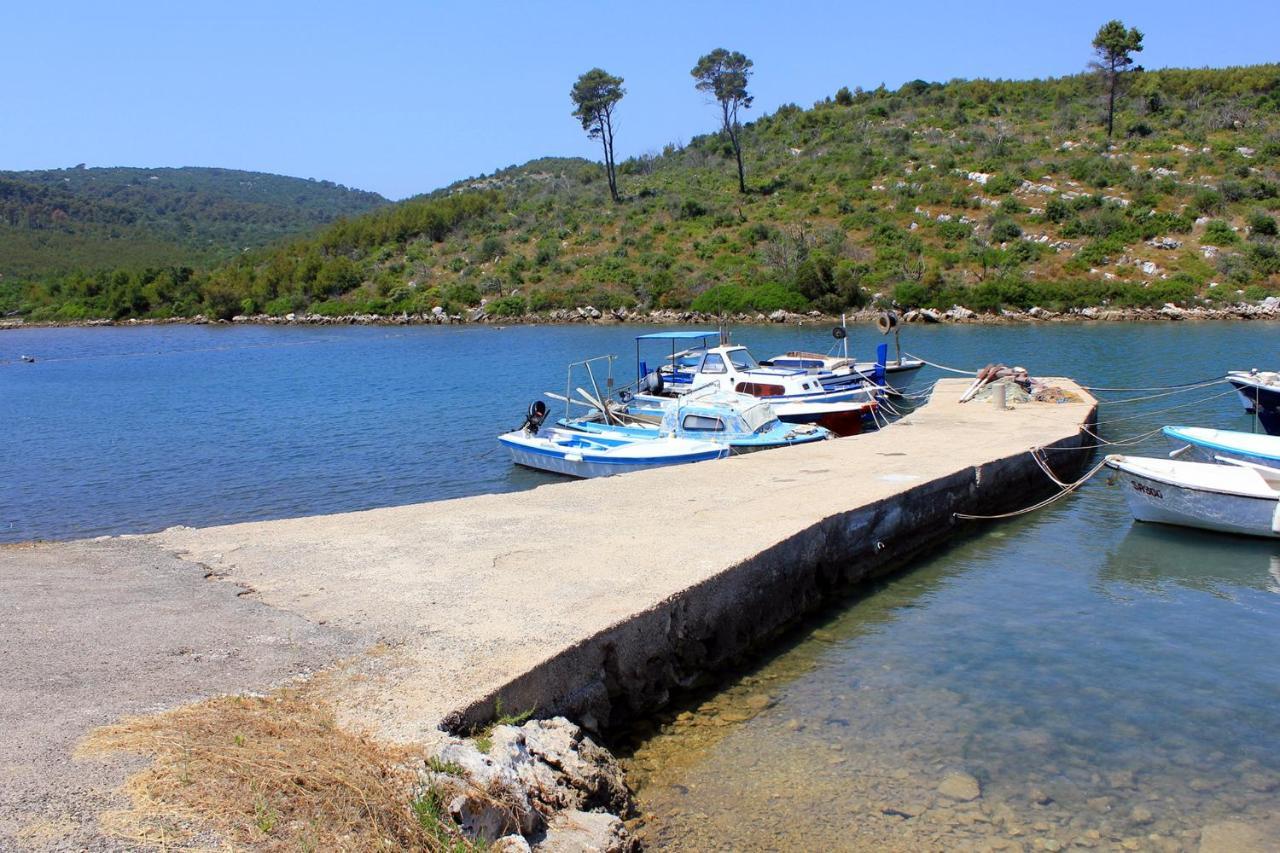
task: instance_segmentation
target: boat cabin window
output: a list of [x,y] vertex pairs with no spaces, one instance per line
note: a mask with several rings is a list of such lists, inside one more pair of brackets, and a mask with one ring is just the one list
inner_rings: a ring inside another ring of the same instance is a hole
[[784,386],[766,383],[739,382],[734,389],[739,393],[747,394],[758,397],[784,396],[785,392]]
[[728,353],[729,358],[734,368],[740,371],[744,371],[757,369],[758,365],[747,349],[742,348],[733,350]]
[[689,414],[683,419],[683,429],[686,431],[722,431],[726,428],[720,418],[705,415]]
[[706,373],[727,373],[724,361],[721,355],[717,353],[709,353],[706,356],[700,371]]

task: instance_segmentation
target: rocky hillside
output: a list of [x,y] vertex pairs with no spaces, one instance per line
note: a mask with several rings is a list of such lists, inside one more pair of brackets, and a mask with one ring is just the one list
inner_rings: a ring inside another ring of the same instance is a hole
[[489,316],[512,316],[590,305],[598,309],[667,309],[730,313],[816,310],[828,313],[874,304],[995,311],[1002,308],[1224,304],[1280,292],[1276,213],[1280,210],[1280,64],[1213,70],[1161,70],[1135,75],[1121,101],[1114,139],[1106,139],[1097,80],[1085,75],[1053,80],[912,82],[895,91],[842,91],[808,109],[787,105],[743,128],[749,193],[739,194],[727,141],[714,134],[619,164],[622,204],[610,202],[602,166],[581,160],[545,159],[471,180],[331,227],[319,236],[243,257],[190,283],[177,301],[158,295],[105,302],[103,280],[70,282],[56,296],[34,287],[9,299],[30,317],[140,316],[170,313],[249,314],[464,314],[481,305]]

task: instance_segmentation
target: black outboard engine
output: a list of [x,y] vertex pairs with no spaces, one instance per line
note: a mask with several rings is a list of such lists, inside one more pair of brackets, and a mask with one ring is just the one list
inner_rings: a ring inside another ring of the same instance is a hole
[[520,429],[532,435],[536,435],[546,418],[548,413],[548,409],[545,403],[540,400],[535,400],[529,407],[524,421]]
[[660,395],[664,387],[664,382],[662,376],[656,371],[651,371],[641,378],[638,384],[638,392],[656,395]]

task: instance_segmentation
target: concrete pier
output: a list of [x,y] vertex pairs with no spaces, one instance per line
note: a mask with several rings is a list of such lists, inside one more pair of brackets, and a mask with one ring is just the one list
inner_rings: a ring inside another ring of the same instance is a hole
[[[55,671],[7,655],[0,676],[16,688],[0,696],[0,747],[12,785],[34,784],[43,762],[65,762],[75,730],[217,691],[263,689],[289,674],[334,664],[333,700],[345,722],[397,741],[429,740],[437,731],[485,721],[496,708],[563,713],[600,728],[663,705],[670,691],[751,654],[789,624],[855,582],[884,573],[957,531],[952,512],[987,513],[1020,507],[1056,489],[1028,452],[1039,447],[1060,479],[1075,477],[1089,462],[1096,401],[1066,379],[1049,381],[1077,395],[1079,402],[1014,404],[1002,411],[988,402],[957,403],[968,380],[942,380],[929,403],[890,429],[868,435],[719,461],[592,481],[559,482],[528,491],[344,514],[196,529],[178,528],[147,536],[0,548],[0,647],[37,657],[46,643],[63,650],[50,661]],[[97,684],[73,692],[76,706],[42,743],[41,714],[56,714],[58,691],[89,678]],[[0,812],[0,841],[14,834],[21,819]],[[201,682],[199,661],[216,661],[217,678]]]

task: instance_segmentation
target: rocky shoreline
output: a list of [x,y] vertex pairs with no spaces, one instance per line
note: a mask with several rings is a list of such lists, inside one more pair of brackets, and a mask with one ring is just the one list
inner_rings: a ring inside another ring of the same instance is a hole
[[[324,315],[307,313],[282,315],[238,315],[228,320],[211,319],[203,315],[182,318],[29,322],[19,318],[0,319],[0,331],[29,328],[86,327],[125,327],[163,325],[265,325],[302,326],[519,325],[605,324],[714,325],[723,321],[736,325],[803,324],[826,325],[839,323],[841,318],[816,311],[802,312],[740,313],[726,316],[668,309],[645,311],[621,309],[602,310],[589,306],[512,317],[489,315],[482,306],[461,314],[450,314],[439,308],[426,314],[376,314]],[[974,324],[997,325],[1045,322],[1130,322],[1208,320],[1280,320],[1280,297],[1271,296],[1255,303],[1243,302],[1217,307],[1198,306],[1182,307],[1169,302],[1159,308],[1123,308],[1100,306],[1058,311],[1037,307],[1021,310],[1004,309],[997,312],[978,312],[959,305],[943,310],[929,308],[898,311],[903,322],[925,324]],[[874,322],[885,310],[868,308],[847,313],[846,318],[851,323]]]
[[424,803],[443,818],[446,814],[465,836],[499,853],[565,853],[583,851],[626,853],[639,849],[636,839],[623,821],[636,816],[636,803],[617,760],[563,716],[520,724],[498,724],[470,739],[449,738],[433,749],[421,768],[414,803]]

